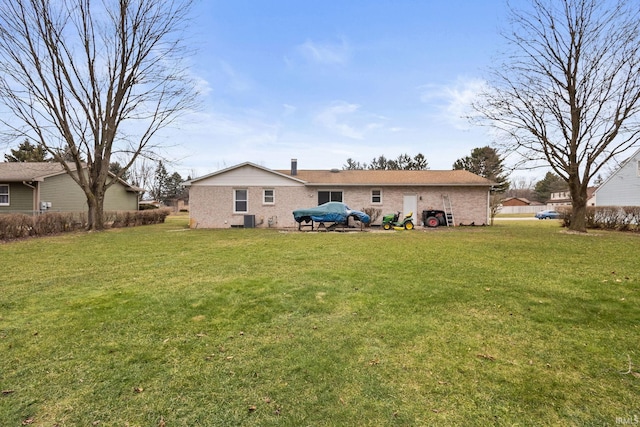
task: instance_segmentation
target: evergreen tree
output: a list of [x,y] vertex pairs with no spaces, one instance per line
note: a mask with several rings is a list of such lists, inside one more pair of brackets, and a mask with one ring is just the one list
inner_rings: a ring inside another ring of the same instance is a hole
[[47,154],[43,147],[40,145],[34,145],[26,138],[23,143],[21,143],[17,149],[10,149],[11,154],[5,154],[5,162],[43,162],[48,161]]
[[466,170],[493,181],[497,184],[493,190],[498,193],[502,193],[509,189],[509,182],[506,176],[502,159],[495,149],[487,146],[473,149],[471,155],[457,160],[453,165],[453,170]]
[[370,170],[427,170],[429,169],[427,160],[423,154],[419,153],[412,158],[406,153],[398,156],[398,159],[388,159],[383,155],[373,159],[367,167]]
[[[111,162],[109,166],[109,171],[115,175],[116,175],[121,172],[123,168],[121,164],[118,162]],[[129,169],[122,174],[121,179],[127,182],[128,182],[130,177],[130,174]]]
[[183,180],[179,173],[175,172],[171,174],[168,173],[165,166],[161,160],[157,166],[149,194],[155,200],[168,205],[171,201],[184,195],[185,191],[181,184]]
[[162,161],[159,161],[157,166],[155,172],[149,193],[152,198],[157,201],[162,201],[165,199],[166,191],[165,185],[169,176],[167,171]]
[[534,191],[537,201],[542,203],[546,203],[550,198],[551,193],[560,191],[567,190],[567,185],[565,181],[559,176],[551,172],[547,172],[544,178],[536,183]]
[[352,159],[353,158],[348,158],[347,161],[346,165],[343,165],[343,170],[362,170],[367,169],[367,164],[365,163],[361,163]]

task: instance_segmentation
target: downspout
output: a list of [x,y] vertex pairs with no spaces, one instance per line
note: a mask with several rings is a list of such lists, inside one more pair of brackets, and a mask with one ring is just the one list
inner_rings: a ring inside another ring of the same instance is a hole
[[487,224],[491,225],[492,227],[493,223],[491,213],[491,187],[487,193]]
[[38,209],[39,199],[39,187],[38,185],[34,186],[30,184],[23,180],[22,184],[34,190],[33,193],[33,203],[32,210],[34,213],[40,209]]

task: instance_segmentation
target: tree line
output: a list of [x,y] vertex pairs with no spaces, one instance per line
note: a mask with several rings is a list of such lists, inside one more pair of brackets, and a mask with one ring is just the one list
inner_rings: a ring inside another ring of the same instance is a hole
[[[104,229],[103,206],[105,191],[135,165],[138,158],[159,158],[159,146],[154,136],[181,114],[197,105],[197,87],[183,63],[192,52],[179,32],[187,23],[193,0],[150,0],[92,3],[86,0],[50,1],[14,0],[0,7],[0,99],[6,110],[0,119],[5,137],[31,137],[71,175],[87,196],[89,229]],[[524,165],[547,166],[568,186],[573,206],[568,228],[586,232],[587,188],[609,161],[635,147],[640,139],[640,8],[634,0],[560,0],[552,2],[533,0],[517,7],[509,4],[510,26],[502,31],[506,45],[500,60],[495,61],[484,90],[474,104],[473,122],[491,127],[501,150],[520,156]],[[427,159],[405,156],[390,160],[381,155],[365,165],[348,159],[347,169],[428,169]],[[122,155],[122,167],[114,177],[107,174],[116,154]],[[87,174],[71,174],[70,162],[80,168],[84,158]],[[459,163],[460,168],[476,168],[473,155]]]
[[[452,170],[466,170],[495,182],[494,191],[498,193],[504,193],[509,187],[508,177],[505,168],[503,159],[495,149],[488,146],[473,149],[470,155],[456,160],[452,166]],[[429,170],[428,162],[425,156],[421,152],[412,157],[407,153],[399,155],[396,159],[389,159],[383,155],[373,158],[370,163],[356,161],[349,157],[343,166],[343,170]]]

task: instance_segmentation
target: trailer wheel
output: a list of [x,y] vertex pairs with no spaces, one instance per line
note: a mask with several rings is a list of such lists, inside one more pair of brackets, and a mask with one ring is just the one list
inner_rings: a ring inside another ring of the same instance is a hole
[[431,216],[427,218],[426,222],[425,222],[428,227],[433,227],[431,228],[438,227],[438,226],[440,222],[439,219],[433,216]]
[[410,230],[414,228],[414,226],[413,222],[409,221],[405,223],[405,229]]

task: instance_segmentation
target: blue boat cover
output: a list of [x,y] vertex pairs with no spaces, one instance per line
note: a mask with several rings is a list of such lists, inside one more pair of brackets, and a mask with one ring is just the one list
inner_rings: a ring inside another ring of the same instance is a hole
[[344,203],[338,202],[329,202],[312,208],[294,210],[293,213],[294,219],[299,223],[304,221],[325,222],[346,223],[349,216],[353,216],[360,221],[366,224],[370,223],[370,217],[366,213],[359,211],[349,209]]

